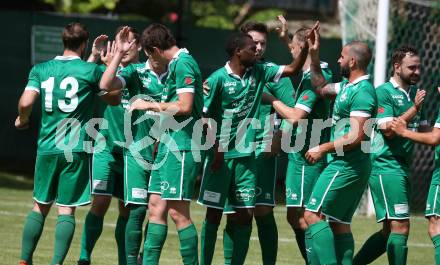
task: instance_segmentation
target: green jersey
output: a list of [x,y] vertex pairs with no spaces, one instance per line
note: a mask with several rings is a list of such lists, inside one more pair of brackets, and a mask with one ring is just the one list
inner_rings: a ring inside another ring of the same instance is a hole
[[226,159],[251,155],[255,147],[251,143],[255,141],[256,129],[261,128],[258,119],[258,113],[264,88],[267,83],[279,81],[284,68],[271,63],[258,63],[248,69],[242,77],[233,73],[228,61],[225,66],[219,69],[209,76],[205,83],[209,88],[209,93],[204,100],[204,111],[206,115],[213,118],[217,124],[217,138],[221,147],[226,150],[224,156]]
[[[377,87],[376,92],[378,100],[377,119],[377,125],[372,143],[372,172],[379,172],[383,174],[387,173],[408,175],[410,171],[411,160],[414,143],[409,139],[397,136],[390,139],[385,137],[379,127],[380,125],[393,120],[393,118],[399,117],[415,104],[413,102],[418,88],[411,86],[408,92],[399,87],[399,86],[392,77],[389,82]],[[428,124],[420,111],[408,124],[408,128],[412,130],[417,130],[420,124]]]
[[[106,148],[111,152],[122,153],[124,148],[116,143],[120,143],[125,142],[124,129],[124,117],[125,109],[127,109],[130,97],[127,87],[122,89],[121,103],[116,106],[109,105],[102,101],[100,102],[99,107],[99,116],[102,116],[108,123],[108,129],[100,129],[100,135],[97,136],[96,142],[101,141],[101,136],[106,142]],[[105,72],[105,65],[100,65],[101,70]],[[118,69],[118,74],[124,68],[120,67]]]
[[[136,110],[132,112],[131,117],[130,124],[123,124],[122,129],[125,130],[126,142],[128,149],[126,153],[131,156],[152,160],[152,158],[154,143],[158,136],[152,130],[154,124],[159,121],[159,117],[158,113],[151,111],[138,111]],[[151,69],[148,61],[144,63],[131,64],[124,68],[118,73],[117,77],[121,80],[123,87],[127,89],[129,98],[136,96],[151,101],[160,102],[166,74],[164,72],[160,77]],[[126,112],[125,116],[128,117],[129,113]]]
[[[369,80],[369,76],[365,75],[358,78],[351,83],[345,80],[338,84],[338,91],[333,108],[332,118],[331,141],[335,141],[345,135],[351,130],[350,121],[350,117],[360,117],[373,118],[376,116],[377,100],[375,89]],[[337,153],[331,154],[333,160],[342,160],[346,162],[351,166],[355,166],[360,163],[364,163],[370,159],[369,152],[366,147],[362,151],[362,143],[356,147],[348,151],[343,151],[342,156]],[[369,135],[366,135],[363,141],[369,141]],[[361,130],[364,128],[357,128]]]
[[35,65],[30,72],[27,85],[25,90],[33,90],[39,92],[42,98],[41,103],[42,114],[38,139],[38,144],[37,153],[41,155],[63,153],[65,149],[71,150],[73,152],[84,152],[84,141],[88,138],[84,126],[93,116],[93,107],[95,100],[95,95],[100,93],[99,84],[102,73],[98,65],[86,62],[75,56],[57,56],[52,60]]
[[[431,182],[431,184],[440,185],[440,145],[437,145],[435,149],[435,160],[434,165],[435,163],[434,171]],[[440,108],[438,114],[434,127],[440,129]]]
[[[313,130],[313,126],[315,119],[324,121],[329,118],[330,110],[330,100],[318,97],[311,83],[311,76],[310,69],[303,72],[302,78],[295,92],[295,103],[294,107],[304,110],[308,113],[306,123],[300,122],[294,133],[292,133],[291,143],[294,144],[297,137],[305,140],[301,143],[297,143],[302,147],[294,152],[288,153],[288,158],[302,164],[306,163],[304,156],[307,151],[317,145],[328,142],[330,134],[330,130],[326,129],[320,131],[319,141],[314,143],[312,141],[313,146],[311,146],[312,134],[317,134]],[[327,82],[331,82],[332,78],[332,73],[327,63],[323,62],[321,64],[322,74]],[[283,121],[282,129],[289,129],[292,125],[286,121]],[[314,135],[313,135],[313,137],[319,137]]]
[[[265,104],[261,103],[258,112],[258,116],[261,124],[261,128],[256,130],[256,134],[255,139],[258,144],[256,150],[256,156],[266,151],[266,152],[271,150],[266,150],[268,144],[271,144],[271,137],[267,137],[272,135],[276,125],[274,120],[270,120],[272,116],[273,110],[271,104]],[[280,78],[279,82],[271,82],[267,83],[264,87],[264,92],[273,96],[280,100],[289,107],[293,107],[294,103],[293,93],[294,91],[291,79],[288,77]],[[273,65],[273,63],[267,62],[262,62],[267,65]]]
[[[168,131],[161,136],[160,144],[165,144],[170,151],[178,151],[199,150],[200,148],[199,143],[192,141],[193,129],[196,122],[201,119],[202,110],[203,106],[202,77],[198,64],[186,49],[180,49],[174,56],[168,66],[168,75],[166,79],[161,101],[164,102],[174,102],[178,100],[178,93],[194,93],[193,104],[191,114],[182,116],[173,116],[172,118],[180,124],[177,126],[184,126],[181,128],[165,128],[168,127],[175,127],[165,125],[168,118],[167,116],[161,117],[161,127]],[[174,143],[170,142],[172,139]]]

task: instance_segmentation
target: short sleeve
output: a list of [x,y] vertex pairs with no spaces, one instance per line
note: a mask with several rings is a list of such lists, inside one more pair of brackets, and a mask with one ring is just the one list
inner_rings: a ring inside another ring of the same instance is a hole
[[286,106],[293,107],[295,103],[294,94],[294,90],[292,82],[290,78],[289,77],[285,77],[280,79],[281,80],[277,83],[267,83],[264,89],[264,90],[283,102]]
[[197,74],[194,66],[191,62],[187,60],[179,59],[176,63],[176,93],[178,94],[187,92],[192,93],[195,91],[196,79]]
[[351,97],[350,114],[351,117],[365,117],[369,118],[375,115],[377,106],[376,101],[376,95],[373,87],[359,84],[356,90]]
[[131,89],[135,86],[133,86],[135,69],[132,63],[126,67],[120,70],[118,70],[117,75],[116,77],[120,80],[122,84],[122,88],[126,88]]
[[264,78],[266,82],[275,82],[275,83],[279,82],[279,81],[284,70],[285,66],[280,66],[273,63],[265,63],[264,65],[263,63]]
[[393,104],[389,94],[386,89],[380,87],[376,89],[377,100],[378,102],[377,114],[378,122],[377,120],[378,125],[380,125],[393,120],[394,114]]
[[317,100],[317,96],[315,92],[310,89],[306,89],[299,94],[301,95],[298,95],[296,103],[294,107],[300,109],[301,109],[309,113],[311,112]]
[[212,113],[212,109],[213,105],[216,100],[216,97],[218,89],[218,81],[216,77],[212,75],[209,77],[203,82],[204,90],[208,91],[207,95],[204,94],[204,98],[203,113],[207,115],[208,117]]
[[35,91],[39,93],[40,91],[41,84],[37,68],[35,65],[31,70],[28,77],[28,81],[26,85],[25,90]]

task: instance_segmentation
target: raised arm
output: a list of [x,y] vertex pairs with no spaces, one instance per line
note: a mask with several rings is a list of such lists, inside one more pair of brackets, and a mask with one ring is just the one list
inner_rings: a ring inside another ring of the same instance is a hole
[[128,42],[129,28],[125,27],[116,35],[116,46],[115,51],[113,57],[107,67],[102,76],[100,83],[100,87],[102,90],[109,91],[119,90],[122,89],[123,85],[122,81],[117,78],[116,75],[119,65],[125,53],[135,44],[135,40],[129,41]]
[[271,104],[274,108],[277,113],[284,119],[291,124],[296,127],[299,121],[300,120],[306,118],[308,114],[309,113],[304,110],[296,107],[290,107],[286,105],[280,100],[269,94],[265,93],[264,93],[262,99],[264,103]]
[[108,36],[106,35],[98,35],[100,36],[96,37],[93,43],[91,53],[87,61],[88,62],[97,63],[100,58],[101,53],[104,49],[105,47],[105,43],[108,39]]

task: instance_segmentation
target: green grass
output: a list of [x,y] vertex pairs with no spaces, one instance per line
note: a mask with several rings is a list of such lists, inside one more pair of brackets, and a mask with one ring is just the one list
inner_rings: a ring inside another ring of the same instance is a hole
[[[32,182],[19,176],[0,174],[0,250],[0,264],[17,264],[19,259],[22,229],[25,217],[32,207]],[[427,221],[422,217],[413,217],[411,221],[411,234],[409,240],[408,264],[434,264],[434,257],[432,244],[427,234]],[[116,245],[113,234],[117,215],[116,203],[113,203],[105,219],[104,231],[95,248],[92,259],[94,265],[102,265],[117,264],[117,254]],[[304,264],[296,245],[294,235],[285,219],[286,209],[282,206],[277,206],[275,210],[279,233],[279,241],[278,264]],[[53,208],[46,221],[45,227],[34,257],[34,264],[49,264],[52,255],[54,236],[54,230],[56,219],[56,212]],[[381,228],[372,218],[356,217],[353,222],[353,231],[356,243],[356,252],[369,235]],[[161,264],[181,264],[177,234],[174,226],[171,222],[166,243],[161,258]],[[82,207],[77,210],[77,225],[74,238],[64,265],[76,264],[79,254],[81,235],[83,222],[89,207]],[[261,253],[256,232],[255,224],[246,264],[261,264]],[[202,207],[193,202],[192,207],[192,216],[199,230],[206,210]],[[222,264],[222,250],[221,231],[216,246],[216,253],[213,264]],[[373,264],[388,264],[385,254]],[[224,225],[222,224],[220,231]]]

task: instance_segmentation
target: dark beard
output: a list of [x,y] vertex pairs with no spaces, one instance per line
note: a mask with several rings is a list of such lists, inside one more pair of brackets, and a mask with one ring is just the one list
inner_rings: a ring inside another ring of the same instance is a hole
[[414,85],[420,80],[420,76],[415,77],[411,78],[412,77],[411,75],[407,76],[400,75],[400,78],[405,84],[410,85]]
[[341,67],[340,72],[341,76],[342,76],[348,79],[350,75],[351,71],[350,71],[349,67]]

